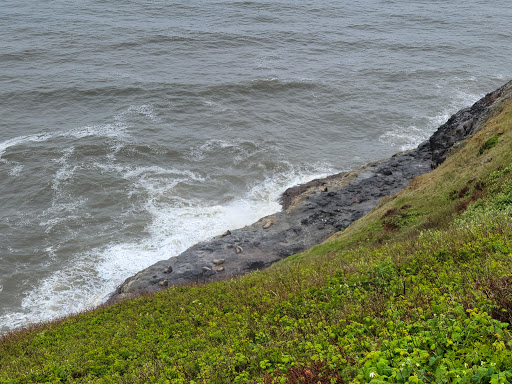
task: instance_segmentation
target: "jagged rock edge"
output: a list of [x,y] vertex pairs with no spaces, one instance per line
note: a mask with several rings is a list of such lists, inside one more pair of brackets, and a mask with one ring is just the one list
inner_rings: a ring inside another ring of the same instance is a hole
[[[459,110],[426,141],[413,150],[395,154],[391,158],[368,164],[354,171],[336,174],[288,189],[281,197],[282,211],[266,217],[253,224],[240,229],[227,231],[222,235],[194,245],[178,256],[158,262],[127,279],[108,298],[107,303],[113,303],[128,298],[133,298],[149,292],[156,292],[172,286],[212,282],[227,279],[266,267],[289,256],[306,250],[322,242],[341,229],[348,227],[351,223],[370,212],[383,197],[394,195],[404,188],[414,177],[426,173],[440,165],[447,157],[454,146],[480,130],[502,101],[511,97],[512,81],[485,96],[470,107]],[[221,268],[213,261],[223,259]]]

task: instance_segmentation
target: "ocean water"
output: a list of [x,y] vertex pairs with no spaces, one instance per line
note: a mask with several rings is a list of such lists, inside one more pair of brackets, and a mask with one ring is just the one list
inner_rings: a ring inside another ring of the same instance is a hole
[[287,187],[331,173],[350,169],[413,147],[429,137],[454,111],[469,105],[512,78],[512,6],[509,1],[453,0],[363,0],[358,2],[309,0],[213,1],[118,1],[2,0],[0,18],[0,332],[76,312],[98,304],[126,278],[157,261],[177,255],[196,242],[251,223],[280,209],[277,199]]

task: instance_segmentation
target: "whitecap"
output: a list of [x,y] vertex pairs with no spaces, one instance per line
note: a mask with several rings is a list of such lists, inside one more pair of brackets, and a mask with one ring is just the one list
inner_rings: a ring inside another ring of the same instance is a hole
[[54,135],[46,133],[42,133],[40,134],[28,135],[16,137],[5,141],[0,144],[0,158],[2,157],[7,149],[11,147],[18,146],[18,145],[30,142],[42,142],[52,138]]
[[74,128],[64,132],[59,133],[58,136],[65,137],[73,137],[79,139],[91,136],[109,137],[114,138],[122,139],[130,136],[127,132],[127,126],[119,123],[113,124],[93,125]]

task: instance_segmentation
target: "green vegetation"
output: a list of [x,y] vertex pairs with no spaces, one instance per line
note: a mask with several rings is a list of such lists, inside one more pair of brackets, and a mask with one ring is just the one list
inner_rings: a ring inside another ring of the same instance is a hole
[[[498,115],[489,120],[485,129],[470,139],[441,166],[429,174],[418,177],[401,193],[384,201],[368,215],[326,242],[305,253],[293,256],[267,270],[229,281],[204,286],[174,287],[153,296],[140,298],[7,335],[0,342],[0,383],[80,382],[111,383],[438,383],[508,383],[512,381],[512,228],[512,101]],[[492,161],[484,161],[479,157],[480,149],[501,132],[500,139],[494,145]]]
[[499,140],[499,136],[501,135],[496,135],[498,136],[495,136],[486,141],[482,146],[479,151],[480,156],[481,155],[486,151],[496,146]]

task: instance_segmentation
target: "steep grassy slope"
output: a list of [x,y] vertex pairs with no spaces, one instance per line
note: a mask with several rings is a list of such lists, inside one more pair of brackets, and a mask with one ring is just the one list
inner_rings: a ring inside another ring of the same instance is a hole
[[230,281],[195,287],[175,287],[154,296],[128,301],[6,336],[0,342],[0,382],[13,383],[45,382],[196,383],[369,383],[503,383],[512,382],[512,334],[508,324],[512,318],[512,105],[510,101],[487,123],[486,128],[457,148],[444,164],[429,174],[418,177],[401,193],[383,202],[367,216],[313,250],[292,257],[264,271]]

